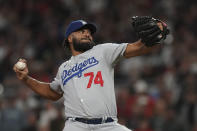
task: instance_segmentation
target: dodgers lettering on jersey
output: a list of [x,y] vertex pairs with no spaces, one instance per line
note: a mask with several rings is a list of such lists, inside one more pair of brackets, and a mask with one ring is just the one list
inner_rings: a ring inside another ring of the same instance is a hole
[[102,44],[95,46],[91,49],[83,53],[76,56],[72,56],[69,60],[65,62],[59,67],[58,72],[54,80],[50,84],[51,89],[58,92],[60,91],[63,92],[65,111],[65,115],[69,117],[79,117],[90,118],[111,117],[116,118],[117,114],[116,105],[116,101],[114,89],[114,64],[122,57],[128,43],[117,44],[109,43],[105,43],[107,44]]
[[98,64],[100,62],[94,58],[96,57],[92,57],[90,58],[89,58],[78,64],[78,63],[70,69],[68,70],[63,70],[61,77],[63,85],[63,87],[66,83],[68,81],[74,77],[74,76],[78,76],[79,79],[82,75],[82,72],[87,69]]

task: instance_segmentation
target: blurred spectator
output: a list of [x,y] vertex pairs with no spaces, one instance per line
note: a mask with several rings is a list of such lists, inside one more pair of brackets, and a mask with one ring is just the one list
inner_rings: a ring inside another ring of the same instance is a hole
[[50,131],[50,125],[49,125],[51,121],[55,119],[56,117],[57,119],[58,112],[56,108],[49,102],[45,104],[44,109],[41,113],[39,121],[39,131]]
[[148,119],[144,119],[140,121],[138,126],[137,129],[133,130],[136,131],[152,131],[154,130],[150,128],[152,127],[150,127]]
[[127,113],[127,117],[132,118],[133,114],[135,114],[137,112],[142,116],[140,117],[150,118],[152,116],[155,102],[153,98],[148,94],[148,86],[146,82],[141,80],[138,80],[134,86],[135,90],[136,93],[129,98],[127,102],[127,105],[126,109]]
[[196,100],[197,98],[196,89],[193,87],[187,87],[186,91],[184,92],[184,96],[185,98],[183,103],[181,107],[180,108],[180,113],[178,118],[179,118],[182,125],[185,130],[185,131],[188,130],[192,130],[192,128],[197,122],[197,104]]
[[62,109],[62,108],[58,106],[57,111],[57,116],[53,119],[50,121],[50,131],[61,131],[64,127],[65,123],[65,119],[64,115],[61,114],[64,113],[64,109]]
[[7,93],[6,100],[3,102],[4,106],[3,108],[0,108],[0,113],[1,113],[0,117],[0,121],[1,131],[12,131],[10,130],[17,131],[21,131],[26,125],[26,117],[24,112],[16,107],[16,95],[13,90],[11,90]]
[[178,122],[175,115],[175,110],[173,108],[169,107],[168,106],[167,101],[166,103],[165,99],[159,99],[156,104],[155,106],[154,113],[154,114],[151,119],[151,124],[154,130],[155,131],[182,131],[182,127],[181,126]]
[[37,120],[36,115],[34,112],[27,112],[27,125],[24,127],[22,131],[38,131],[37,126],[37,122],[36,124]]

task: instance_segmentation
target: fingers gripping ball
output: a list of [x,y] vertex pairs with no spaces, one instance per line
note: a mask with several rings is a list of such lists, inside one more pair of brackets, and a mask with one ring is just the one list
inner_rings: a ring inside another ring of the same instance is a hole
[[16,64],[16,68],[22,71],[23,70],[25,69],[26,65],[27,64],[21,61],[18,61]]
[[169,29],[167,29],[167,25],[163,22],[162,21],[149,16],[136,16],[132,17],[132,24],[134,29],[138,36],[142,41],[145,45],[149,47],[158,44],[160,44],[162,40],[166,39],[166,37],[169,33]]

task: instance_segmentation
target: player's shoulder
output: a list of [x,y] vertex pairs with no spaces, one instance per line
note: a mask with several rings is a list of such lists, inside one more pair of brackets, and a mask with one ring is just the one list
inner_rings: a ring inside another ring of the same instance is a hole
[[102,43],[104,44],[99,44],[94,47],[96,49],[101,48],[102,49],[106,48],[106,49],[120,46],[124,46],[125,44],[129,44],[127,43]]
[[59,66],[59,70],[60,70],[66,66],[68,65],[71,60],[72,59],[70,59],[65,61]]
[[100,43],[102,44],[98,44],[94,47],[97,47],[108,46],[114,43]]
[[112,45],[116,43],[101,43],[103,44],[98,44],[95,46],[94,47],[95,49],[100,48],[110,47]]

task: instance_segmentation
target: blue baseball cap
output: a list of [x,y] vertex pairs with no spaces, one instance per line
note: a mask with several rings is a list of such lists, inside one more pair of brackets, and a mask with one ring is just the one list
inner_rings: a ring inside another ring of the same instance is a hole
[[68,26],[66,30],[65,38],[66,40],[71,33],[76,31],[82,28],[86,28],[90,30],[92,35],[93,34],[95,33],[97,29],[95,25],[91,23],[87,23],[86,21],[82,20],[75,20],[77,21],[72,21]]

